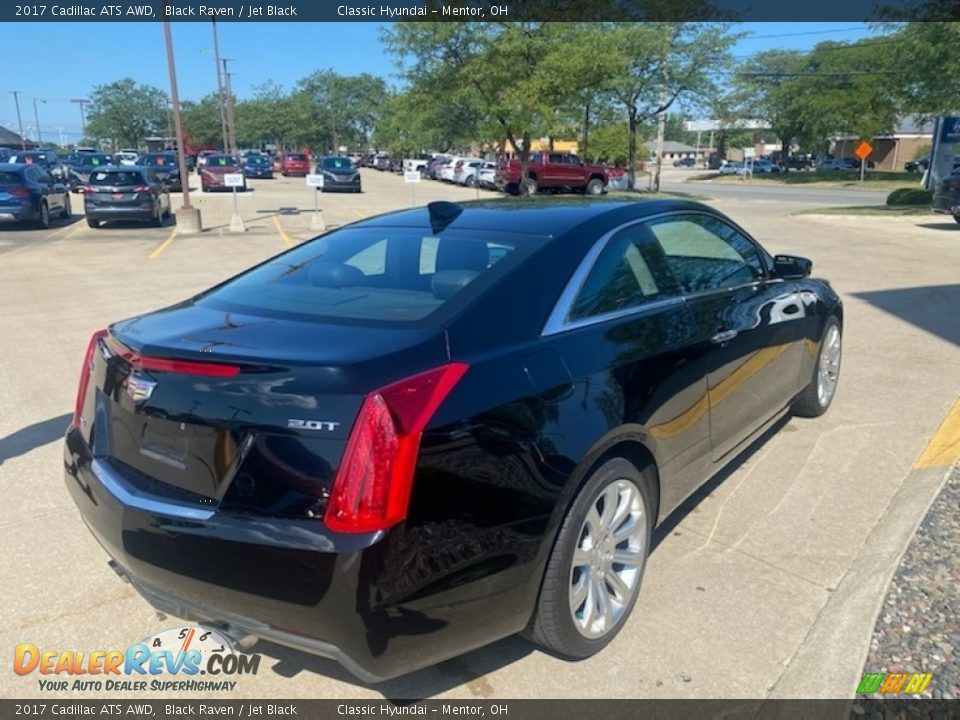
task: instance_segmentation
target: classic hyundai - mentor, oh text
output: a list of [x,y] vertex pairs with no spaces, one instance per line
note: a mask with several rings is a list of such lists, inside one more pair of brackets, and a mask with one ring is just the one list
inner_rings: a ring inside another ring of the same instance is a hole
[[458,204],[442,202],[364,220],[317,237],[182,303],[115,323],[93,335],[87,350],[65,448],[66,482],[84,520],[122,574],[157,608],[186,619],[219,623],[230,634],[261,637],[337,660],[370,682],[423,667],[518,632],[569,659],[599,652],[624,626],[637,598],[656,523],[786,413],[820,416],[833,400],[840,370],[842,305],[828,283],[810,278],[811,262],[795,256],[772,256],[727,217],[704,205],[676,200],[529,200]]

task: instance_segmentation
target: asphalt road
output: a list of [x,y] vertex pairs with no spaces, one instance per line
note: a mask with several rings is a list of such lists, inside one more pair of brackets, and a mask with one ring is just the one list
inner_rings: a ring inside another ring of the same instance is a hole
[[[834,405],[823,419],[790,419],[694,496],[660,528],[636,611],[618,638],[594,659],[573,663],[546,654],[515,637],[373,688],[358,682],[334,663],[263,642],[253,648],[264,656],[257,676],[243,677],[229,698],[276,697],[300,698],[749,697],[852,696],[887,583],[946,468],[917,465],[918,458],[960,392],[959,227],[938,218],[845,218],[789,215],[798,202],[766,201],[766,189],[722,186],[734,194],[713,201],[773,251],[811,256],[816,274],[830,279],[846,306],[843,372]],[[0,649],[11,657],[16,643],[32,642],[44,649],[92,651],[123,648],[180,621],[159,614],[108,569],[105,554],[83,525],[63,486],[61,437],[72,410],[81,358],[91,332],[114,320],[171,304],[310,237],[313,196],[300,178],[250,182],[253,191],[238,198],[247,233],[228,233],[233,201],[229,194],[195,195],[207,231],[199,236],[179,236],[174,229],[127,225],[90,229],[79,214],[45,232],[0,227],[0,505],[0,575],[5,582]],[[363,195],[323,195],[319,201],[328,227],[417,202],[474,198],[476,192],[425,181],[414,192],[396,176],[365,170]],[[44,692],[36,675],[21,676],[0,672],[0,696],[65,700],[104,692]],[[832,190],[820,192],[834,202],[850,203]]]
[[671,169],[663,173],[661,180],[661,189],[665,191],[695,193],[719,199],[759,200],[782,203],[792,206],[791,211],[805,207],[850,206],[861,205],[884,205],[889,190],[881,191],[838,188],[816,188],[799,185],[766,185],[745,180],[740,183],[698,182],[687,182],[683,176],[685,171],[678,171]]

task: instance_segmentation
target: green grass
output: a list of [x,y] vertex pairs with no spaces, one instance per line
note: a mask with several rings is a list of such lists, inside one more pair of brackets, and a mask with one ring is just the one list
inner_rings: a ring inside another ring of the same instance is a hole
[[859,171],[796,171],[774,174],[758,174],[749,179],[736,175],[721,175],[717,173],[710,173],[693,176],[689,181],[729,184],[734,183],[773,185],[796,185],[816,187],[839,187],[856,189],[860,188],[874,190],[893,190],[905,187],[912,188],[920,187],[920,174],[901,171],[867,171],[863,183],[860,182]]
[[794,215],[835,215],[858,216],[914,216],[921,215],[932,216],[934,212],[927,206],[909,205],[893,206],[884,205],[880,206],[861,206],[816,208],[800,210]]

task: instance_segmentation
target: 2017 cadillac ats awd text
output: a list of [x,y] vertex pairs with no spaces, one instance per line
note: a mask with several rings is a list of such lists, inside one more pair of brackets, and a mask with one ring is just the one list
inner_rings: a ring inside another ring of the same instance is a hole
[[580,659],[600,651],[623,628],[638,595],[654,527],[693,491],[786,412],[817,416],[831,405],[840,369],[842,305],[828,283],[810,278],[811,261],[791,256],[772,257],[732,221],[709,207],[685,201],[529,201],[454,204],[441,202],[369,219],[320,236],[180,304],[113,324],[90,339],[65,447],[66,481],[83,518],[119,571],[155,606],[186,619],[224,623],[235,630],[336,659],[362,679],[376,681],[426,666],[518,632],[563,656]]

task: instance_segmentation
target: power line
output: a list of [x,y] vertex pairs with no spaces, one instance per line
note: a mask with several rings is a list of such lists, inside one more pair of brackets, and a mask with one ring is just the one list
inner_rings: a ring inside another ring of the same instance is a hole
[[792,33],[781,33],[766,35],[750,35],[748,39],[772,39],[786,37],[793,37],[830,34],[841,32],[852,32],[870,28],[866,25],[860,25],[848,28],[837,28],[829,30],[807,31]]

